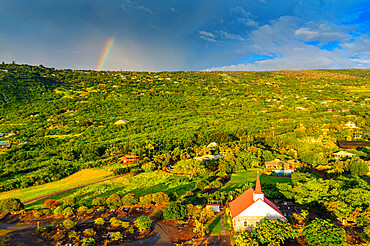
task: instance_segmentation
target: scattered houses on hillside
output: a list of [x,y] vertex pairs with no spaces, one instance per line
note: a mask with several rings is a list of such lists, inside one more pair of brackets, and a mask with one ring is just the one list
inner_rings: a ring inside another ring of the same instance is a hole
[[255,225],[259,222],[264,218],[272,219],[276,220],[278,219],[283,220],[287,220],[277,207],[277,206],[267,199],[262,191],[259,176],[259,172],[257,172],[257,177],[255,190],[251,187],[246,191],[234,200],[229,204],[233,227],[235,232],[252,231]]
[[277,173],[282,173],[286,174],[289,173],[293,173],[296,168],[300,166],[301,162],[298,160],[290,160],[283,162],[279,159],[275,159],[275,160],[265,162],[264,164],[266,169],[269,171],[271,171]]

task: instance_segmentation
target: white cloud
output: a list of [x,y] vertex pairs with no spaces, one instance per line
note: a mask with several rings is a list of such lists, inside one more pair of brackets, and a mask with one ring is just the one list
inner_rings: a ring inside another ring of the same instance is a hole
[[237,40],[242,41],[244,40],[240,35],[236,34],[229,33],[224,31],[219,31],[218,33],[221,38],[224,39]]
[[[283,16],[267,25],[262,26],[252,32],[246,41],[242,53],[248,54],[272,56],[275,58],[243,64],[210,68],[205,70],[280,70],[289,69],[293,70],[304,69],[335,68],[369,68],[370,62],[370,38],[366,35],[358,37],[352,37],[349,33],[352,27],[312,23],[305,23],[299,18],[288,16]],[[304,43],[310,40],[318,40],[324,42],[336,40],[340,42],[339,48],[334,48],[332,51],[321,49],[317,46]]]
[[248,12],[243,8],[239,6],[238,7],[232,8],[230,11],[232,16],[236,19],[239,24],[244,24],[247,26],[252,27],[256,27],[260,24],[255,20],[253,19],[253,15],[249,12]]
[[153,11],[150,9],[138,4],[135,2],[129,0],[125,0],[124,3],[122,3],[121,7],[125,10],[127,11],[132,10],[140,10],[146,12],[150,14],[153,14]]
[[295,31],[295,35],[301,38],[306,41],[316,41],[316,40],[320,41],[325,42],[350,39],[352,36],[348,34],[348,30],[353,28],[345,27],[347,26],[342,26],[323,24],[321,24],[316,27],[302,27]]
[[203,31],[199,31],[200,37],[202,39],[206,41],[212,42],[216,42],[215,35],[209,32]]

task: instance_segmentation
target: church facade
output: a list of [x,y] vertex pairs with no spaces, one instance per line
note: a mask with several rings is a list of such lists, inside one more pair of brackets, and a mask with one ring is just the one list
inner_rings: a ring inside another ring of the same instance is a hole
[[233,227],[235,232],[252,231],[256,224],[266,217],[269,219],[280,220],[286,220],[285,216],[278,209],[275,204],[274,204],[265,197],[262,191],[259,176],[259,172],[257,172],[257,177],[255,190],[252,188],[250,188],[234,200],[229,204],[232,219]]

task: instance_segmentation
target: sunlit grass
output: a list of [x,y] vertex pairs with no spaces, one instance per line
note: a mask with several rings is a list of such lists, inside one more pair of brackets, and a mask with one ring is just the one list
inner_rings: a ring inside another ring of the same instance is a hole
[[0,193],[0,200],[11,198],[17,198],[24,202],[25,201],[41,196],[60,191],[66,189],[86,184],[92,182],[100,180],[112,175],[112,172],[101,169],[84,169],[68,177],[61,180],[41,185],[33,187],[28,187],[28,188],[9,191]]
[[[231,177],[230,181],[223,186],[220,190],[223,191],[227,191],[234,190],[240,188],[241,188],[247,183],[255,183],[257,175],[256,171],[248,171],[244,172],[241,172],[232,174]],[[291,179],[288,177],[284,177],[268,176],[261,174],[260,175],[260,179],[263,190],[263,184],[267,184],[286,183],[290,183]]]

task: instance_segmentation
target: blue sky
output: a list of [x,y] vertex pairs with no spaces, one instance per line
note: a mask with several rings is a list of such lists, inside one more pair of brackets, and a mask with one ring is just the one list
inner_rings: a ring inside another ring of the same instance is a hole
[[0,61],[50,66],[55,68],[94,69],[99,62],[105,42],[112,36],[116,39],[103,68],[109,70],[160,71],[165,70],[269,70],[335,68],[370,68],[370,1],[342,0],[197,0],[70,0],[57,1],[52,0],[0,0]]

